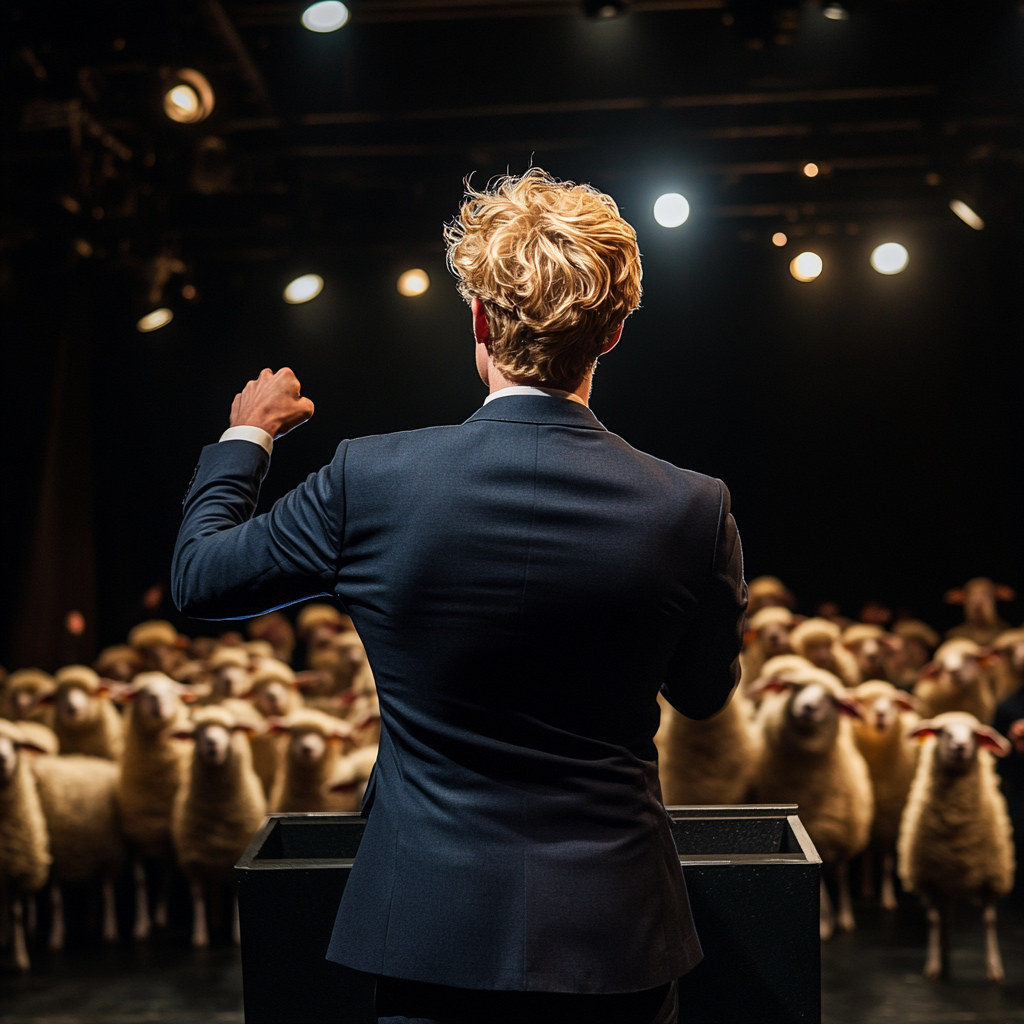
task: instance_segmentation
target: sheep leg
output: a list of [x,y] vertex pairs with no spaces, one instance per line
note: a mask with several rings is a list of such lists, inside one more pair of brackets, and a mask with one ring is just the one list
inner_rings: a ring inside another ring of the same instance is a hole
[[233,894],[233,910],[232,933],[232,940],[235,945],[240,945],[240,924],[239,909],[237,891]]
[[924,972],[925,977],[932,979],[948,977],[949,950],[948,915],[946,906],[930,902],[927,909],[928,929],[928,937],[927,954]]
[[65,925],[63,896],[62,891],[58,883],[51,881],[50,890],[52,921],[49,942],[49,950],[56,951],[63,949],[65,941]]
[[192,945],[198,948],[203,948],[209,946],[209,936],[207,926],[206,903],[203,884],[201,880],[193,879],[190,883],[193,911]]
[[895,890],[894,872],[895,864],[894,853],[887,849],[883,855],[882,864],[881,889],[881,907],[888,911],[896,910],[898,905]]
[[1001,983],[1004,979],[1004,972],[997,930],[997,913],[995,900],[990,898],[985,905],[983,915],[985,930],[986,962],[986,975],[989,982]]
[[26,943],[23,915],[24,911],[21,894],[16,894],[13,899],[11,907],[13,950],[15,964],[18,970],[24,973],[28,972],[31,966]]
[[133,938],[142,942],[150,936],[151,924],[148,903],[148,888],[144,862],[140,856],[134,859],[133,872],[135,895],[135,921],[133,931]]
[[875,895],[873,846],[869,844],[864,850],[861,856],[860,866],[861,874],[861,895],[866,900],[873,900]]
[[103,915],[102,932],[103,941],[107,943],[114,943],[118,941],[118,928],[116,908],[116,897],[113,877],[104,877],[102,885]]
[[166,928],[168,923],[170,896],[172,877],[170,864],[166,863],[162,864],[157,900],[154,911],[153,920],[154,925],[159,928]]
[[846,933],[852,931],[856,928],[849,882],[849,861],[841,861],[836,866],[836,871],[838,891],[838,928]]
[[823,876],[820,880],[820,939],[825,941],[832,937],[835,927],[835,914],[832,902]]

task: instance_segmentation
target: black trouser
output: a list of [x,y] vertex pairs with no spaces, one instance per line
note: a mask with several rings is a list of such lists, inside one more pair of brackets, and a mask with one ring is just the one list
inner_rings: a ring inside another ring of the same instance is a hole
[[588,995],[538,992],[469,990],[378,976],[376,990],[376,1006],[379,1024],[674,1024],[677,1020],[677,985],[673,983],[640,992],[604,995]]

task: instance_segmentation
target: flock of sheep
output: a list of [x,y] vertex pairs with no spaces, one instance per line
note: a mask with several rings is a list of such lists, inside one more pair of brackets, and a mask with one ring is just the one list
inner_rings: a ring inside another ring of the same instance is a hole
[[709,721],[691,721],[662,701],[661,727],[656,738],[665,804],[796,803],[803,822],[837,888],[837,907],[822,879],[820,928],[822,940],[855,926],[849,879],[849,862],[859,855],[865,895],[874,896],[877,876],[883,908],[896,908],[895,870],[905,890],[917,893],[927,908],[929,928],[925,975],[935,978],[949,973],[949,903],[961,897],[980,898],[984,907],[987,977],[998,983],[1004,974],[996,929],[996,902],[1013,888],[1015,866],[1012,826],[992,757],[1024,752],[1024,719],[1017,718],[1003,736],[991,726],[998,703],[1018,692],[1024,679],[1024,629],[1011,629],[996,616],[996,598],[1007,595],[986,578],[973,580],[947,598],[965,605],[966,622],[950,631],[945,643],[921,620],[898,621],[889,631],[879,623],[843,621],[836,615],[802,619],[791,612],[792,596],[774,576],[752,581],[740,686],[725,709]]
[[[307,644],[307,670],[297,674],[289,667],[296,636],[288,620],[277,612],[253,621],[249,642],[237,634],[187,641],[168,622],[152,621],[134,627],[126,644],[104,650],[93,667],[72,664],[51,675],[33,668],[14,672],[3,681],[0,702],[0,934],[11,943],[17,968],[30,969],[25,933],[33,931],[36,906],[33,894],[48,884],[51,904],[50,949],[61,949],[65,938],[62,885],[94,881],[102,886],[102,931],[105,941],[118,940],[114,883],[127,857],[131,857],[135,887],[134,938],[146,939],[153,925],[166,926],[173,864],[177,861],[189,882],[193,911],[192,943],[208,945],[207,902],[231,885],[233,866],[260,827],[267,811],[342,811],[358,809],[377,752],[380,718],[373,678],[351,620],[327,605],[309,605],[298,615],[298,632]],[[161,864],[155,899],[149,892],[145,862]]]
[[[29,970],[26,934],[34,929],[35,893],[49,885],[52,950],[64,945],[63,884],[92,881],[102,886],[103,939],[118,939],[114,880],[130,857],[135,885],[134,938],[143,939],[167,921],[171,876],[176,862],[189,882],[193,911],[192,943],[208,944],[207,902],[231,884],[233,867],[269,811],[356,810],[377,754],[381,718],[372,673],[350,619],[325,604],[303,607],[295,625],[308,650],[304,672],[289,668],[297,633],[280,612],[251,621],[249,641],[237,634],[189,640],[164,621],[145,622],[131,630],[127,644],[105,649],[92,667],[69,665],[52,676],[35,668],[13,672],[0,692],[0,935],[11,943],[17,967]],[[671,804],[793,803],[836,885],[837,907],[822,879],[820,936],[855,927],[848,866],[859,855],[865,896],[873,896],[877,879],[883,908],[896,907],[895,875],[928,906],[927,976],[948,973],[948,907],[959,896],[979,897],[984,905],[987,975],[994,982],[1004,977],[996,929],[996,901],[1012,889],[1015,868],[1011,825],[992,759],[1024,748],[1024,721],[1015,722],[1004,737],[991,726],[997,703],[1017,692],[1024,678],[1024,632],[998,620],[995,600],[1005,595],[989,580],[979,578],[951,596],[965,605],[966,619],[944,642],[922,621],[852,623],[831,613],[807,620],[793,614],[790,592],[773,576],[752,581],[740,686],[725,709],[709,721],[689,721],[664,702],[657,742],[664,800]],[[150,894],[146,864],[160,864],[156,892]]]

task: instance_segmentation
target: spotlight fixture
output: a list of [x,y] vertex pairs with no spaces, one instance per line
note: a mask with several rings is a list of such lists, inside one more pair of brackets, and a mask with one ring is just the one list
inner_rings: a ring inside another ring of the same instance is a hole
[[950,200],[949,207],[953,213],[972,228],[979,231],[985,227],[983,219],[965,203],[958,199]]
[[348,8],[338,0],[323,0],[306,8],[301,17],[301,23],[308,30],[319,33],[329,33],[339,30],[348,22],[350,15]]
[[878,245],[873,251],[870,258],[871,266],[879,273],[885,275],[893,275],[902,272],[907,266],[909,259],[909,253],[903,245],[893,242]]
[[819,166],[815,163],[811,162],[806,162],[802,168],[802,172],[806,177],[811,178],[815,177],[819,174],[820,170]]
[[170,323],[173,319],[173,312],[168,308],[159,308],[140,318],[136,325],[137,330],[142,333],[148,333],[157,330]]
[[690,211],[689,202],[679,193],[667,193],[659,197],[654,204],[653,211],[654,217],[658,224],[667,228],[674,228],[680,226],[688,219]]
[[773,234],[772,239],[772,243],[777,247],[782,247],[786,245],[788,241],[788,237],[785,233],[780,231]]
[[306,274],[295,279],[286,286],[283,295],[285,301],[290,304],[299,304],[307,302],[319,295],[323,287],[324,281],[318,274]]
[[823,267],[822,259],[815,253],[807,251],[797,255],[790,263],[790,272],[795,279],[803,283],[808,283],[814,280],[821,274]]
[[584,10],[587,16],[594,20],[610,20],[625,14],[627,6],[625,0],[584,0]]
[[423,269],[411,269],[401,274],[397,283],[397,288],[400,294],[410,297],[421,295],[428,290],[430,283],[428,274]]
[[843,21],[848,20],[850,16],[848,10],[839,3],[833,2],[824,8],[823,15],[828,19],[836,21]]
[[184,67],[176,72],[171,83],[164,96],[164,111],[170,119],[176,122],[186,124],[201,122],[209,116],[214,107],[214,93],[208,81],[199,71]]

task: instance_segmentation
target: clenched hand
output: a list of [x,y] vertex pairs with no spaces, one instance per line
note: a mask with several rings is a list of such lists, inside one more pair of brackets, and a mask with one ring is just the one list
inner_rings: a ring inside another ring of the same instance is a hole
[[310,399],[301,397],[301,384],[290,368],[284,367],[274,373],[268,368],[263,369],[258,378],[247,383],[243,391],[235,396],[231,409],[230,426],[253,426],[260,427],[276,439],[305,422],[314,414],[314,404]]

